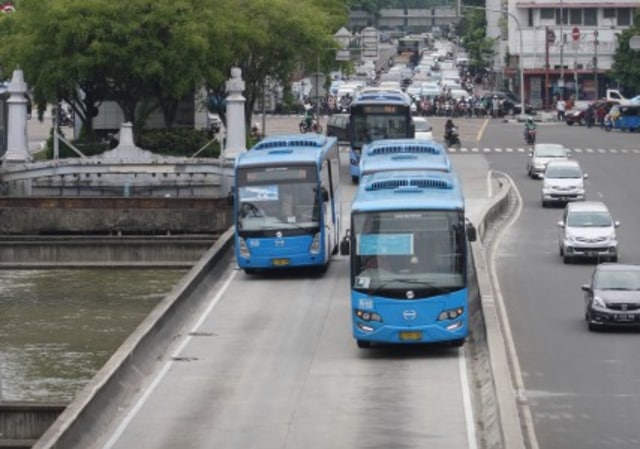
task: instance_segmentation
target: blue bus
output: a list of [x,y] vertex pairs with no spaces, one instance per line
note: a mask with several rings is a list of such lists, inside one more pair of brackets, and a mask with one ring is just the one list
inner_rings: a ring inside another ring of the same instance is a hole
[[446,342],[454,346],[462,346],[468,334],[468,269],[469,248],[467,242],[476,240],[476,230],[465,218],[464,199],[456,173],[432,172],[423,170],[397,171],[392,169],[363,176],[352,204],[351,227],[340,246],[341,254],[350,254],[350,267],[352,331],[359,347],[364,348],[374,343],[415,343]]
[[392,167],[396,170],[427,170],[448,172],[452,170],[450,158],[442,145],[432,140],[406,139],[391,139],[371,142],[363,147],[360,160],[359,173],[360,177],[373,173],[387,170]]
[[353,182],[357,184],[359,177],[359,164],[361,151],[364,145],[375,140],[388,139],[415,138],[415,126],[413,122],[411,111],[411,99],[401,91],[372,91],[364,92],[351,102],[349,110],[350,156],[349,172]]
[[265,138],[247,152],[239,155],[236,160],[234,186],[233,190],[236,258],[239,267],[249,274],[259,270],[298,267],[316,267],[321,271],[326,271],[331,255],[337,253],[341,231],[341,212],[338,139],[317,134],[303,135],[284,135]]

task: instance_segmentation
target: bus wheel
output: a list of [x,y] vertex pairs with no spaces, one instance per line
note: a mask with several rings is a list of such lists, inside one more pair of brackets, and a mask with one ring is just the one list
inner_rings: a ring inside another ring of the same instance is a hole
[[250,268],[245,268],[244,270],[245,274],[250,275],[252,275],[256,273],[256,269]]
[[351,179],[352,179],[352,183],[354,184],[358,184],[359,180],[360,179],[356,176],[352,176]]
[[464,337],[463,339],[459,339],[451,341],[450,344],[453,347],[461,347],[464,345],[465,341]]
[[364,349],[369,348],[371,347],[371,343],[370,341],[358,340],[356,341],[358,348]]

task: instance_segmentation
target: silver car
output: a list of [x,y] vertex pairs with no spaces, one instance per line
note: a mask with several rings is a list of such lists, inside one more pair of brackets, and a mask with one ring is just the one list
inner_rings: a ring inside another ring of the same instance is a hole
[[529,154],[529,159],[527,163],[527,172],[530,177],[535,178],[541,177],[545,169],[546,165],[550,160],[569,159],[570,155],[568,150],[562,144],[548,143],[536,143],[533,149]]
[[589,175],[583,172],[579,163],[574,160],[552,160],[547,163],[542,179],[541,198],[542,206],[546,208],[549,204],[556,203],[566,203],[570,201],[581,201],[585,200],[585,186],[584,181]]
[[618,256],[618,244],[616,236],[616,229],[621,223],[613,220],[607,207],[603,202],[596,201],[569,202],[565,208],[562,219],[558,224],[560,229],[559,238],[559,252],[565,264],[577,258],[589,258],[604,261],[617,262]]

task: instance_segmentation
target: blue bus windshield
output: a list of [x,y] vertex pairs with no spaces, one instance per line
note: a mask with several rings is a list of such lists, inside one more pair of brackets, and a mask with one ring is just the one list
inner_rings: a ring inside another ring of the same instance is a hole
[[464,217],[462,211],[417,210],[413,211],[394,211],[354,213],[352,227],[354,239],[352,275],[353,289],[362,293],[407,300],[406,291],[409,287],[415,294],[416,299],[455,291],[466,287],[464,256],[465,252]]
[[410,131],[410,126],[412,121],[409,108],[398,107],[399,113],[393,114],[370,114],[356,110],[352,111],[351,118],[351,124],[354,134],[352,140],[352,148],[362,148],[362,146],[375,140],[386,139],[393,139],[413,137]]
[[238,208],[237,225],[238,231],[251,232],[259,234],[266,231],[280,230],[284,233],[290,235],[296,231],[318,228],[320,223],[320,210],[317,189],[318,183],[316,167],[312,166],[297,166],[285,166],[251,167],[239,169],[237,182]]

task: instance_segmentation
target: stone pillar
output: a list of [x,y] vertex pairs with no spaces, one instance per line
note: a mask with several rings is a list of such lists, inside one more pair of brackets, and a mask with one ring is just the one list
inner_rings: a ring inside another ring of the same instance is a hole
[[7,150],[4,157],[5,162],[10,163],[23,163],[30,160],[27,135],[27,86],[24,79],[22,70],[14,70],[12,78],[8,86],[9,97],[6,102],[8,111],[7,116]]
[[241,77],[241,68],[231,68],[231,77],[226,84],[226,89],[228,93],[226,100],[226,115],[227,119],[225,148],[224,149],[224,159],[233,159],[242,152],[246,151],[245,101],[245,98],[242,94],[245,88],[245,84]]

